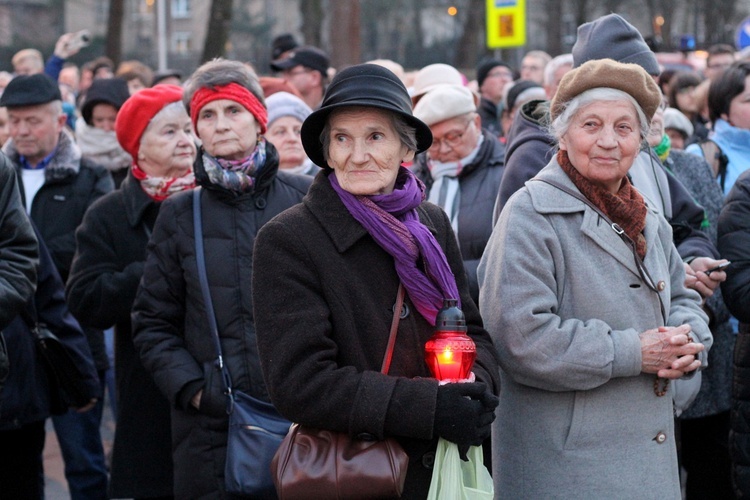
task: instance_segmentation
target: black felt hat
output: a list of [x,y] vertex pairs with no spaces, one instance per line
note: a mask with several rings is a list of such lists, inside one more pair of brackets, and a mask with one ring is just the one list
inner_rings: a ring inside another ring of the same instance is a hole
[[401,80],[389,70],[381,66],[372,64],[360,64],[342,70],[334,77],[327,89],[320,108],[309,116],[304,122],[301,129],[301,141],[308,157],[318,166],[327,167],[320,137],[331,112],[336,109],[355,106],[376,108],[395,113],[409,125],[416,128],[417,153],[427,150],[432,143],[432,134],[429,127],[420,120],[413,116],[410,96]]
[[10,108],[39,105],[62,99],[58,84],[45,74],[36,74],[32,75],[19,75],[12,79],[5,89],[0,98],[0,107],[6,107]]

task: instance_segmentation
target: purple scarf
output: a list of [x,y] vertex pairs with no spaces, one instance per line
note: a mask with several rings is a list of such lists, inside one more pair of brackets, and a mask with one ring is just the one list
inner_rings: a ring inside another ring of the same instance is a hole
[[[442,308],[444,298],[451,298],[460,299],[455,279],[444,253],[429,229],[420,222],[416,209],[425,198],[424,185],[406,168],[400,167],[394,191],[388,195],[356,196],[341,188],[333,172],[327,178],[352,216],[360,222],[377,243],[394,258],[396,271],[412,302],[420,313],[430,324],[434,325],[437,313]],[[424,271],[419,268],[420,256]]]

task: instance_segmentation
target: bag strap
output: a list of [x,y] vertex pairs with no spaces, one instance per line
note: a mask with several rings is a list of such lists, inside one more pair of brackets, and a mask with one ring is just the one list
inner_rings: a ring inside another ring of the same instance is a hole
[[642,281],[647,285],[647,287],[656,293],[659,300],[662,315],[665,325],[667,321],[666,310],[661,296],[655,285],[654,281],[637,252],[635,243],[617,223],[613,222],[602,210],[581,194],[553,180],[535,177],[530,180],[543,182],[557,188],[584,203],[594,210],[613,230],[631,249]]
[[218,330],[215,313],[211,299],[207,276],[205,261],[205,254],[203,240],[202,218],[201,207],[201,187],[195,187],[192,193],[193,209],[194,239],[195,243],[196,262],[200,286],[210,330],[213,338],[217,354],[216,366],[221,370],[226,390],[231,400],[232,392],[232,388],[231,379],[223,360],[223,355]]
[[391,327],[386,352],[381,367],[381,373],[388,374],[393,354],[393,352],[402,310],[405,292],[403,286],[400,281],[397,293],[397,299],[395,304]]

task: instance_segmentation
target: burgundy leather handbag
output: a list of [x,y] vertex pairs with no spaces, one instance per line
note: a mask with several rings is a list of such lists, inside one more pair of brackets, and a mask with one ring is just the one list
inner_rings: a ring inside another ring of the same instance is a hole
[[[384,498],[399,498],[403,491],[409,458],[396,439],[388,438],[382,441],[353,438],[346,433],[311,428],[300,424],[293,424],[273,459],[271,469],[279,500],[320,498],[355,499]],[[381,369],[381,373],[388,373],[404,297],[404,287],[400,284],[388,344]]]

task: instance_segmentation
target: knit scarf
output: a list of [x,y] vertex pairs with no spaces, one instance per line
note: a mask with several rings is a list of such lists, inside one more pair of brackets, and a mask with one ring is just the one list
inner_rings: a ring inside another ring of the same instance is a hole
[[425,199],[425,186],[406,168],[400,167],[394,190],[391,194],[367,196],[354,195],[341,188],[334,172],[328,176],[330,183],[354,219],[361,223],[377,244],[393,257],[397,273],[416,309],[433,326],[438,312],[442,308],[444,299],[449,298],[460,299],[455,279],[444,252],[428,228],[420,222],[416,209]]
[[216,158],[204,151],[203,158],[203,164],[206,172],[211,182],[236,193],[243,193],[251,191],[255,183],[255,180],[265,165],[266,159],[266,141],[264,137],[260,137],[254,151],[246,158],[239,160],[229,160],[220,158]]
[[428,198],[428,201],[442,207],[448,216],[455,233],[458,234],[459,229],[458,224],[458,219],[460,204],[460,182],[458,178],[464,167],[471,164],[475,159],[478,154],[484,139],[483,135],[480,135],[476,147],[464,158],[456,162],[447,162],[445,163],[434,160],[427,159],[427,163],[433,182]]
[[600,186],[593,183],[578,172],[570,162],[567,151],[559,150],[557,156],[557,161],[574,184],[584,196],[607,215],[613,222],[618,224],[635,243],[637,253],[641,259],[645,259],[647,244],[642,232],[645,227],[647,210],[643,197],[632,185],[627,177],[625,177],[617,194],[613,194]]
[[178,192],[191,189],[195,187],[195,177],[192,169],[182,176],[178,177],[158,177],[149,175],[135,164],[132,164],[132,170],[133,176],[140,182],[140,186],[148,196],[157,201],[161,201]]
[[655,153],[656,153],[662,163],[664,163],[669,155],[671,148],[671,141],[668,135],[664,133],[661,142],[653,148]]

